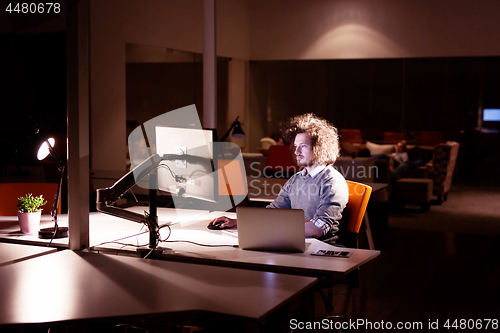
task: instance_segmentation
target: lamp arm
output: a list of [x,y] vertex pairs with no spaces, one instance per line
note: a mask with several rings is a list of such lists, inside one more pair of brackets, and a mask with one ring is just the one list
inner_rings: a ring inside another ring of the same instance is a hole
[[46,142],[48,146],[49,152],[52,157],[56,162],[58,166],[58,168],[61,172],[61,168],[64,168],[64,166],[62,161],[59,157],[54,149],[48,140],[47,138],[45,141]]
[[61,193],[62,186],[64,177],[65,167],[61,161],[61,163],[58,169],[59,169],[60,173],[60,178],[56,195],[55,196],[50,210],[50,214],[53,218],[55,225],[55,229],[53,230],[57,231],[58,229],[57,216],[60,203]]
[[224,142],[227,139],[231,132],[234,128],[236,125],[237,120],[238,122],[239,117],[239,115],[234,122],[233,120],[233,122],[231,126],[221,139],[220,142]]

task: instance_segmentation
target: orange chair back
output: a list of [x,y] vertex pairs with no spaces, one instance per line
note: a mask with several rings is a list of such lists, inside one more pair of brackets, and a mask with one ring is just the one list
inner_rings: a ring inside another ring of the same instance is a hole
[[360,228],[365,214],[369,199],[372,192],[372,188],[367,185],[346,180],[349,191],[349,199],[345,210],[347,210],[348,218],[347,231],[355,233],[359,233]]
[[[0,183],[0,216],[16,216],[18,210],[17,206],[18,202],[17,198],[30,193],[34,196],[42,195],[47,202],[47,204],[41,207],[43,209],[42,213],[48,214],[54,198],[57,192],[58,183]],[[61,207],[59,204],[58,213],[60,213]]]

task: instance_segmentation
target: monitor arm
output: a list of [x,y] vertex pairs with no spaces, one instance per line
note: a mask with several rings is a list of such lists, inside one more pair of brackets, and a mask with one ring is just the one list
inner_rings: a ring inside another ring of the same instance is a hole
[[96,189],[96,207],[98,211],[114,216],[126,219],[134,222],[143,223],[148,226],[150,237],[149,248],[155,248],[158,236],[159,228],[156,215],[146,213],[142,214],[136,213],[119,208],[112,205],[119,199],[133,186],[139,181],[148,175],[157,168],[162,161],[167,160],[171,161],[178,160],[185,160],[189,161],[193,156],[186,155],[166,154],[160,157],[158,154],[154,154],[126,174],[113,185],[108,188]]

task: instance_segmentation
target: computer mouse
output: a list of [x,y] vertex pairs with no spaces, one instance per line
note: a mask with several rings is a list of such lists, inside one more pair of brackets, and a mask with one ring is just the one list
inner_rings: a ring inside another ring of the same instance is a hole
[[207,227],[208,229],[213,230],[218,230],[225,229],[225,227],[221,227],[221,225],[225,222],[223,221],[219,221],[213,224],[209,224]]

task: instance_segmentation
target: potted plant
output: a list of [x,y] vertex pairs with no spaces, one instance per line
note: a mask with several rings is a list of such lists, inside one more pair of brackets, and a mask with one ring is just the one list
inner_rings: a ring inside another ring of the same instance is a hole
[[35,234],[38,232],[40,223],[42,207],[41,206],[45,205],[47,202],[42,195],[34,197],[31,193],[23,197],[18,197],[18,215],[21,231],[26,234]]

